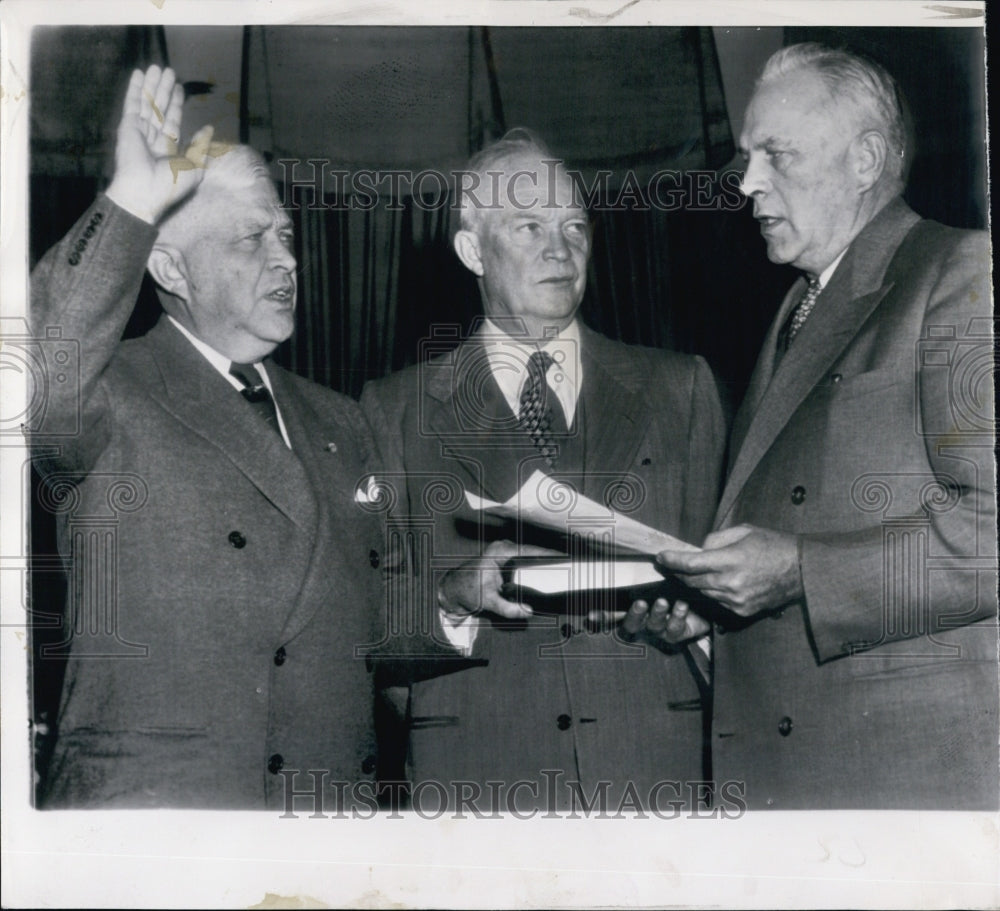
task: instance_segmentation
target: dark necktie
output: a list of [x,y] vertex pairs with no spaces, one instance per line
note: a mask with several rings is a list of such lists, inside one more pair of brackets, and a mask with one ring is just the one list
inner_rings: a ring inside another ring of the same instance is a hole
[[810,279],[805,293],[794,309],[785,325],[779,338],[779,351],[783,352],[788,349],[810,314],[822,289],[818,279]]
[[536,351],[530,357],[527,369],[527,376],[520,398],[519,424],[528,432],[535,447],[544,457],[550,468],[555,466],[558,454],[558,448],[552,440],[552,411],[546,402],[548,389],[546,374],[553,361],[553,357],[546,352]]
[[229,373],[240,381],[244,387],[241,391],[242,395],[253,407],[258,414],[284,441],[279,424],[275,403],[257,368],[251,364],[244,364],[232,362]]

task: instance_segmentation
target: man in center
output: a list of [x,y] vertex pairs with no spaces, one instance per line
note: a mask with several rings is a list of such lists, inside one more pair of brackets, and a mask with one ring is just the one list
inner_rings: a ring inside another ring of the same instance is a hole
[[[473,157],[463,174],[455,252],[478,280],[485,315],[456,349],[366,386],[362,399],[395,489],[395,518],[407,528],[416,570],[433,579],[448,568],[484,553],[489,567],[491,541],[506,538],[568,551],[574,546],[529,526],[495,522],[470,509],[463,491],[501,502],[509,498],[539,469],[629,517],[698,545],[710,528],[720,479],[725,429],[714,378],[701,358],[614,342],[586,328],[577,314],[585,291],[591,228],[571,175],[530,132],[517,129]],[[507,600],[495,591],[499,573],[484,570],[485,610],[474,616],[443,595],[436,618],[423,618],[456,648],[457,659],[426,663],[402,686],[386,691],[408,733],[407,769],[416,802],[428,780],[454,795],[457,781],[493,797],[494,809],[580,806],[580,802],[668,807],[690,802],[706,772],[703,766],[703,701],[697,664],[686,651],[669,653],[640,642],[625,642],[615,630],[588,619],[589,609],[607,607],[606,595],[582,592],[541,609],[540,602]]]

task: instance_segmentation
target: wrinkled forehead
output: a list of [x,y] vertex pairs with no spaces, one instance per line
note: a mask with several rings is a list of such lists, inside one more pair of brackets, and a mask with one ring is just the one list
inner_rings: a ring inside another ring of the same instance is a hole
[[282,208],[275,186],[269,178],[261,177],[249,182],[235,185],[204,186],[199,191],[198,206],[205,215],[205,220],[218,229],[233,231],[241,230],[250,224],[265,228],[273,226],[280,227],[290,225],[291,219],[287,211]]

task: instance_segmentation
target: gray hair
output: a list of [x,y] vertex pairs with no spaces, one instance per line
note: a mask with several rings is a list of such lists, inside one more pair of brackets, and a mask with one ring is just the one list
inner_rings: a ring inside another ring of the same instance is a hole
[[768,59],[757,82],[757,86],[804,68],[810,69],[822,79],[834,99],[839,100],[846,96],[862,119],[864,127],[878,130],[885,138],[889,151],[886,166],[890,176],[899,182],[903,181],[907,163],[906,132],[902,115],[899,90],[896,81],[883,67],[869,59],[842,49],[835,49],[812,42],[789,45],[776,52]]
[[490,182],[489,174],[504,171],[511,161],[529,156],[545,161],[561,162],[534,131],[523,127],[517,127],[510,130],[501,138],[486,146],[470,158],[461,173],[458,189],[458,204],[461,230],[474,230],[480,222],[480,208],[470,201],[470,194],[463,191],[464,175],[474,175],[474,188],[488,186]]

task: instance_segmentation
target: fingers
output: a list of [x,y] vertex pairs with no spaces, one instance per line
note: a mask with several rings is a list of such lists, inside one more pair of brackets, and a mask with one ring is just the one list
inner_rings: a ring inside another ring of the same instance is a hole
[[665,550],[656,555],[655,559],[657,564],[667,571],[675,574],[698,575],[714,571],[718,568],[718,559],[716,555],[710,552],[694,552]]
[[689,635],[689,605],[685,602],[678,599],[674,604],[664,628],[664,635],[670,642],[676,642]]
[[192,138],[184,156],[192,162],[196,168],[203,168],[211,146],[214,128],[211,124],[207,124],[197,131]]
[[636,635],[643,629],[649,609],[648,603],[643,600],[637,600],[632,604],[623,621],[622,625],[623,631],[630,635]]
[[508,619],[522,619],[534,615],[531,607],[523,603],[508,600],[495,591],[486,590],[483,594],[482,605],[483,609]]
[[136,69],[132,72],[126,92],[125,99],[123,106],[123,117],[138,117],[140,113],[144,80],[144,75],[141,70]]
[[153,92],[152,105],[152,113],[156,123],[162,127],[165,121],[175,86],[175,74],[170,68],[163,70]]
[[175,83],[164,116],[164,121],[162,130],[163,134],[171,144],[169,150],[170,154],[177,154],[184,97],[184,91],[181,85]]

